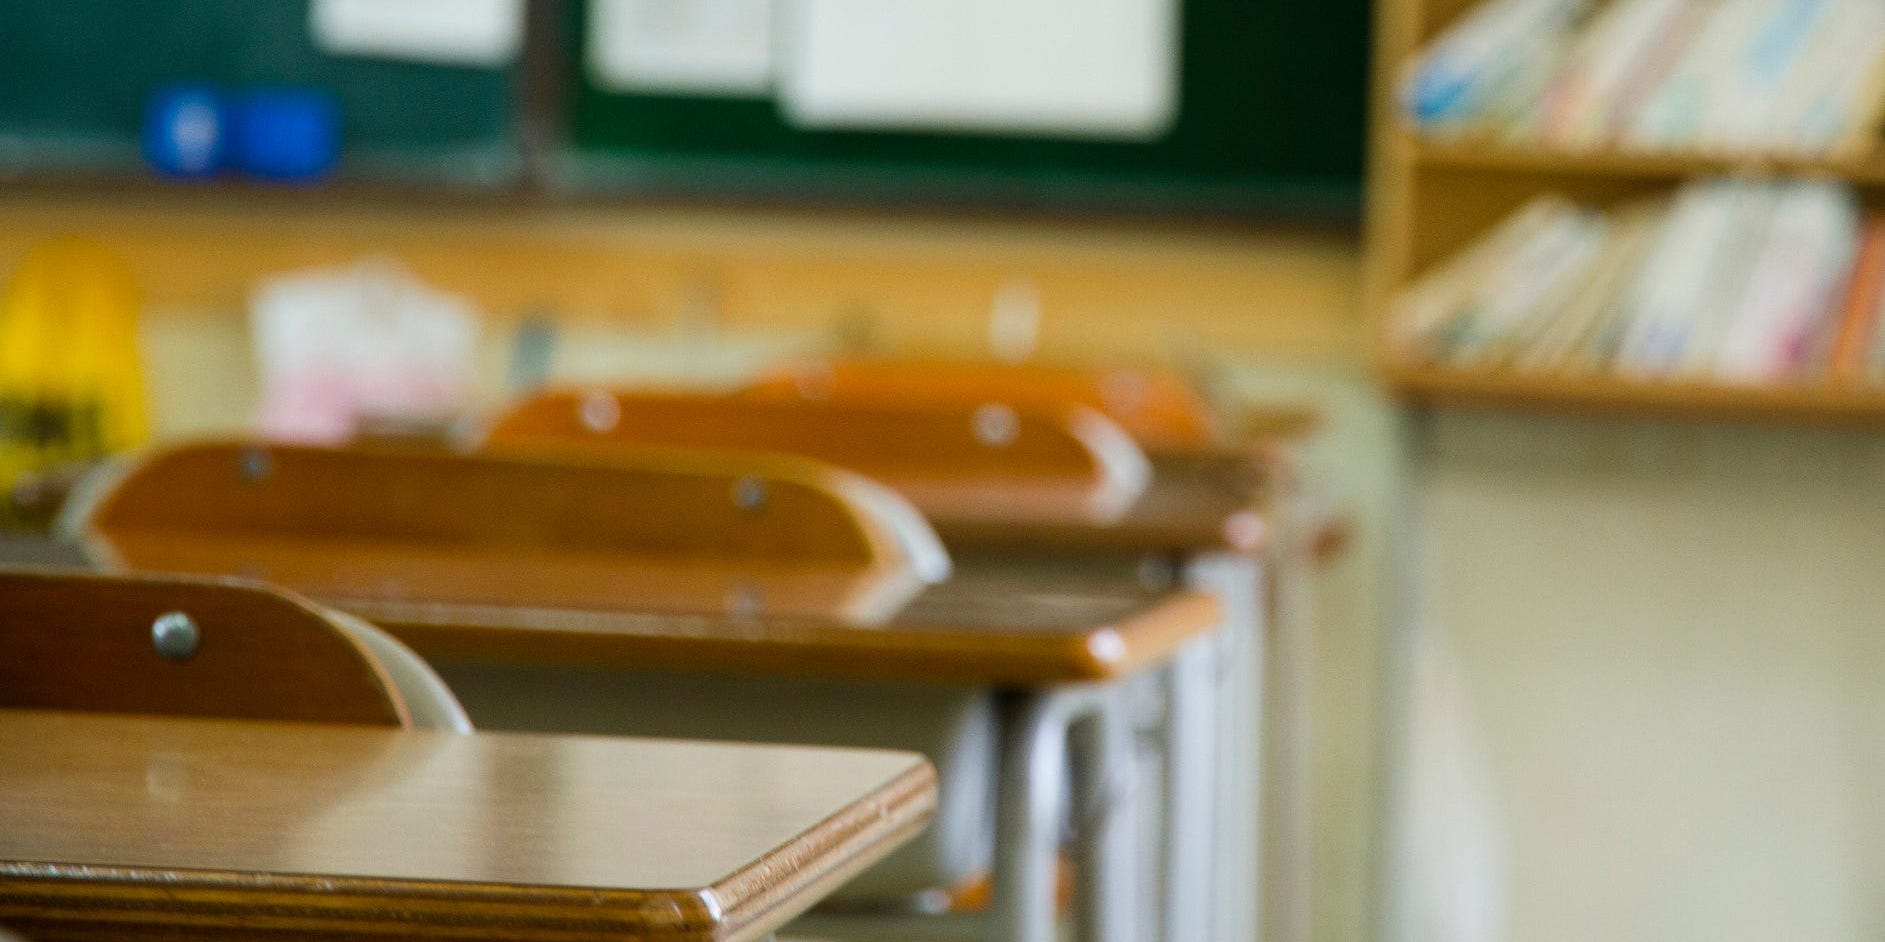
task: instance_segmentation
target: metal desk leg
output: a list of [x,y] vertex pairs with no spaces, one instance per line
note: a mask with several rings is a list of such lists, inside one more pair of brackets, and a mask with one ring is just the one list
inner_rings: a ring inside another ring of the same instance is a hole
[[1209,939],[1215,859],[1214,844],[1216,789],[1217,666],[1222,638],[1216,635],[1187,645],[1166,669],[1167,703],[1162,733],[1164,749],[1162,801],[1162,913],[1160,938],[1168,942],[1190,942]]
[[1097,690],[1086,716],[1074,726],[1076,767],[1073,792],[1075,804],[1076,937],[1084,942],[1141,942],[1137,924],[1139,888],[1135,875],[1136,852],[1134,725],[1124,689]]
[[1079,699],[1060,692],[1015,694],[1004,699],[995,868],[992,891],[993,938],[1009,942],[1056,942],[1056,882],[1062,813],[1067,796],[1068,726],[1071,705]]
[[1266,597],[1261,559],[1225,554],[1210,554],[1193,559],[1186,567],[1186,584],[1215,594],[1225,607],[1215,665],[1217,676],[1215,789],[1210,930],[1196,938],[1220,942],[1251,942],[1259,937],[1258,920],[1262,908],[1259,852],[1263,777],[1258,760],[1265,721],[1262,679],[1266,670],[1263,625]]
[[[1002,764],[997,816],[998,835],[993,894],[993,937],[1008,942],[1056,942],[1056,880],[1063,813],[1071,797],[1079,830],[1074,854],[1079,876],[1075,919],[1079,937],[1087,942],[1137,942],[1134,822],[1132,818],[1133,770],[1133,729],[1125,698],[1118,689],[1078,686],[1012,695],[1004,701]],[[1077,759],[1077,772],[1069,782],[1070,759]]]

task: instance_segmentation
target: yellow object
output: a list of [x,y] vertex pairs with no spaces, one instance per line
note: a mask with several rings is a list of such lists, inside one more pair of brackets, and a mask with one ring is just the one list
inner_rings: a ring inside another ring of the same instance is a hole
[[100,243],[78,238],[60,238],[41,243],[28,252],[0,294],[0,486],[11,488],[24,473],[90,460],[140,444],[147,436],[148,422],[136,332],[138,299],[128,267],[121,258]]

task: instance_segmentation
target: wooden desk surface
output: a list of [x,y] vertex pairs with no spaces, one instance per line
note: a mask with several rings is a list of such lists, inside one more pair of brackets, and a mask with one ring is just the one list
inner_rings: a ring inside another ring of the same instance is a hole
[[1226,446],[1148,451],[1153,479],[1143,494],[1118,518],[1106,523],[999,521],[931,514],[932,525],[951,548],[1092,552],[1147,551],[1195,552],[1224,550],[1243,553],[1261,552],[1268,536],[1262,507],[1276,467],[1259,448]]
[[861,625],[828,620],[594,609],[560,609],[492,604],[438,604],[387,599],[331,598],[321,600],[377,623],[427,657],[566,666],[717,670],[1025,687],[1117,678],[1167,660],[1184,642],[1214,630],[1221,613],[1214,597],[1193,591],[1149,592],[1113,580],[1103,584],[969,571],[927,590],[884,625]]
[[0,710],[0,923],[36,940],[79,937],[250,938],[263,932],[302,937],[743,940],[762,937],[920,830],[935,808],[935,771],[918,755],[893,752],[522,734],[457,735],[336,726]]

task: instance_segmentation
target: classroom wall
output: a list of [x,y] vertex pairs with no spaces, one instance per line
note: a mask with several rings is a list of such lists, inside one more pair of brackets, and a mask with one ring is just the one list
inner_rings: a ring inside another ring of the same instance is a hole
[[1765,942],[1772,939],[1863,940],[1885,936],[1885,623],[1885,499],[1885,435],[1821,430],[1449,413],[1416,426],[1419,567],[1428,597],[1424,623],[1451,655],[1486,763],[1509,871],[1509,938],[1526,942]]
[[508,199],[422,200],[363,195],[185,189],[120,195],[62,192],[12,194],[0,207],[0,271],[39,238],[72,231],[95,236],[125,253],[157,316],[238,313],[256,279],[277,272],[390,256],[433,285],[468,296],[488,313],[498,333],[525,311],[552,311],[585,331],[810,334],[891,352],[983,354],[990,306],[1003,287],[1023,282],[1041,299],[1041,355],[1061,359],[1194,360],[1222,354],[1266,353],[1295,362],[1354,365],[1365,328],[1354,295],[1358,265],[1352,232],[1328,229],[1111,221],[577,204]]
[[1314,502],[1342,514],[1351,525],[1351,538],[1317,575],[1315,626],[1310,642],[1309,747],[1310,838],[1313,843],[1308,886],[1311,938],[1317,942],[1349,942],[1373,938],[1380,838],[1380,699],[1383,688],[1384,627],[1389,617],[1390,540],[1400,489],[1398,418],[1364,362],[1347,368],[1302,366],[1251,353],[1243,358],[1229,385],[1246,402],[1311,401],[1319,406],[1325,421],[1304,452],[1305,476]]

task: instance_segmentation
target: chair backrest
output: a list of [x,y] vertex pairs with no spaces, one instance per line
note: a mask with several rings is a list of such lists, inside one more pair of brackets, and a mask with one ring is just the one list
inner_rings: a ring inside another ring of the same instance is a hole
[[1115,369],[1111,370],[969,361],[820,360],[784,366],[762,374],[740,394],[744,396],[892,405],[967,406],[993,401],[1040,411],[1085,406],[1108,416],[1144,447],[1189,447],[1222,442],[1225,430],[1209,402],[1180,376],[1163,370]]
[[852,474],[790,457],[644,450],[604,461],[544,452],[533,458],[212,442],[170,448],[136,458],[95,496],[79,520],[80,537],[100,565],[133,570],[250,575],[276,582],[345,608],[347,600],[492,604],[548,608],[702,611],[723,608],[871,621],[887,617],[925,585],[948,577],[949,562],[933,532],[907,504]]
[[112,576],[44,570],[0,570],[0,706],[211,717],[412,726],[412,709],[379,656],[320,608],[293,596],[251,584],[190,578]]
[[1084,407],[1034,409],[992,401],[971,405],[895,405],[662,392],[551,391],[518,403],[497,419],[485,438],[487,451],[562,445],[745,448],[807,456],[856,471],[900,493],[932,520],[1105,521],[1119,517],[1143,491],[1151,474],[1144,453],[1120,427],[1098,412]]

